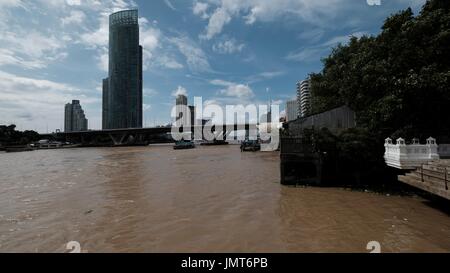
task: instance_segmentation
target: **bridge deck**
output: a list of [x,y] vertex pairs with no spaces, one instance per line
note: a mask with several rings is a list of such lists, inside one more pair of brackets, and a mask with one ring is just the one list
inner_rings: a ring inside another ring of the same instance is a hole
[[[45,139],[49,139],[90,146],[103,146],[142,145],[147,145],[150,143],[165,143],[173,138],[170,135],[173,129],[172,127],[156,127],[154,128],[140,128],[112,129],[91,131],[71,132],[61,132],[53,134],[41,135],[41,138]],[[197,125],[178,129],[179,133],[190,131],[194,133],[196,138],[200,138],[204,136],[204,132],[212,132],[225,138],[230,132],[242,130],[249,131],[257,129],[257,124],[235,124],[213,125],[205,124],[207,125]],[[201,134],[197,135],[198,128]]]

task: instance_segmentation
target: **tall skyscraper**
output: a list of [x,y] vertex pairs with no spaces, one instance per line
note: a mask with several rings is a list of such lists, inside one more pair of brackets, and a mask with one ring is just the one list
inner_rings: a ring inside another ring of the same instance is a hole
[[85,116],[85,114],[80,104],[80,100],[74,100],[70,103],[66,104],[65,109],[65,132],[87,131],[88,127],[88,121]]
[[142,128],[143,116],[143,94],[142,65],[143,49],[139,44],[139,35],[138,10],[125,10],[110,15],[109,22],[110,26],[109,31],[109,77],[103,81],[103,129]]
[[190,124],[191,126],[193,125],[197,125],[195,124],[196,118],[196,107],[194,106],[189,106],[190,118]]
[[287,121],[291,121],[295,120],[299,117],[298,104],[297,100],[291,100],[286,102],[286,117]]
[[311,111],[311,97],[310,80],[308,79],[297,83],[297,96],[298,110],[300,117],[305,117],[309,115]]

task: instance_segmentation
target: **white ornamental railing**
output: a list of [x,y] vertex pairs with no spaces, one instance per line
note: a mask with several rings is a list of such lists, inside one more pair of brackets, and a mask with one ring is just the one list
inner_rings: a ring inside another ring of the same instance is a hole
[[420,144],[418,139],[413,139],[411,144],[407,145],[404,139],[402,138],[397,139],[396,144],[393,144],[392,139],[388,138],[385,141],[385,155],[384,157],[387,165],[399,169],[415,169],[430,161],[440,159],[440,156],[438,152],[439,147],[436,142],[436,139],[430,137],[425,145]]

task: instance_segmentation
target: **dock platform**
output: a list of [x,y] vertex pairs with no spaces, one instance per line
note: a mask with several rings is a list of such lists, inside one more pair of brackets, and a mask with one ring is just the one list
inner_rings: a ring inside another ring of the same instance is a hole
[[450,160],[446,159],[439,160],[435,160],[425,164],[413,171],[404,175],[399,176],[399,181],[439,196],[448,200],[450,200]]

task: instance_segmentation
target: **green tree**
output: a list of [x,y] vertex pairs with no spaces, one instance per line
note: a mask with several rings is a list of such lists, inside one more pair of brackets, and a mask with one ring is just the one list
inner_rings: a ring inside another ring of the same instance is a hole
[[424,6],[419,15],[415,17],[410,8],[399,12],[386,19],[379,35],[371,37],[352,38],[348,44],[336,46],[328,57],[323,60],[324,66],[322,73],[311,74],[313,98],[313,112],[320,112],[344,104],[355,110],[358,118],[358,125],[369,130],[377,138],[381,140],[388,136],[395,136],[428,138],[430,135],[438,137],[450,134],[450,90],[450,1],[440,0],[429,0]]

